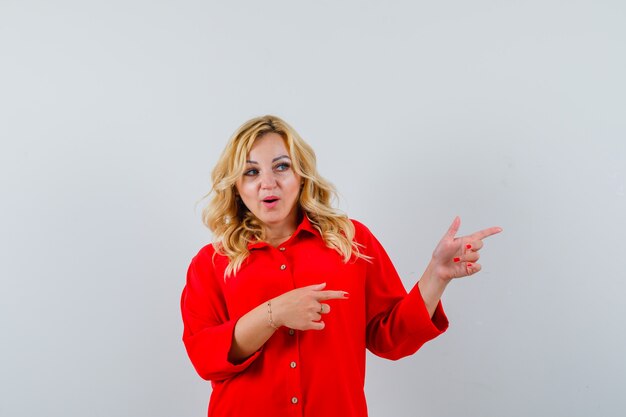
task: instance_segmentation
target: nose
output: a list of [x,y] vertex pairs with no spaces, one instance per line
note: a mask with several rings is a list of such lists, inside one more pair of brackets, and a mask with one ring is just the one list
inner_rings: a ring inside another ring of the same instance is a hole
[[261,189],[272,189],[276,187],[276,179],[273,172],[270,169],[269,173],[268,171],[261,173],[260,178]]

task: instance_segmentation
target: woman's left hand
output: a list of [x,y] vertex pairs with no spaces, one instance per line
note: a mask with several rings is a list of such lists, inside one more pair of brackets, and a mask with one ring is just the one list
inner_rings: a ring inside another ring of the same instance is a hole
[[468,276],[476,273],[481,270],[481,265],[476,263],[480,256],[478,252],[483,246],[483,239],[490,236],[501,232],[503,228],[497,227],[493,227],[476,232],[466,236],[456,237],[455,236],[460,226],[460,218],[457,216],[450,227],[433,252],[431,264],[435,275],[447,282],[453,279]]

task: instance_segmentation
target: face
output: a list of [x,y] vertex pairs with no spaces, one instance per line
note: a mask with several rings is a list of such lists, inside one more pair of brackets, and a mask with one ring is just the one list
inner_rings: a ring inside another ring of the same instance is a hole
[[292,163],[287,148],[283,139],[279,134],[271,132],[256,139],[247,157],[246,167],[242,176],[236,183],[237,190],[246,207],[265,225],[268,237],[279,237],[293,233],[297,225],[297,202],[300,190],[301,177],[292,169]]

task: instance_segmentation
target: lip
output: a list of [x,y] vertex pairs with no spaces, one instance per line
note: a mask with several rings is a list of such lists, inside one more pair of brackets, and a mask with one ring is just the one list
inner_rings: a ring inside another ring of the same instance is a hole
[[[262,203],[266,208],[270,208],[270,209],[276,206],[280,200],[280,198],[276,196],[270,195],[272,196],[266,196],[266,197],[262,199]],[[267,201],[270,200],[272,201]]]

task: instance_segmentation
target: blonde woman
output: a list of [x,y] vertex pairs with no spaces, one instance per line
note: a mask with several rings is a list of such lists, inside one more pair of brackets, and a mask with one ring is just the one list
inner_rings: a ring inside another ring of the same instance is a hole
[[366,348],[378,356],[394,360],[413,354],[426,342],[444,332],[449,325],[439,300],[451,279],[474,274],[482,268],[477,262],[485,238],[502,230],[494,227],[461,237],[455,237],[461,221],[456,218],[435,249],[428,267],[415,287],[407,293],[393,265],[382,246],[364,225],[347,217],[332,207],[334,188],[317,173],[314,150],[287,123],[273,115],[249,120],[232,136],[213,172],[210,201],[203,213],[203,221],[214,234],[214,241],[200,250],[191,262],[181,302],[184,331],[183,340],[192,363],[201,377],[211,381],[213,387],[208,412],[209,417],[320,416],[364,417],[368,414],[364,392]]

